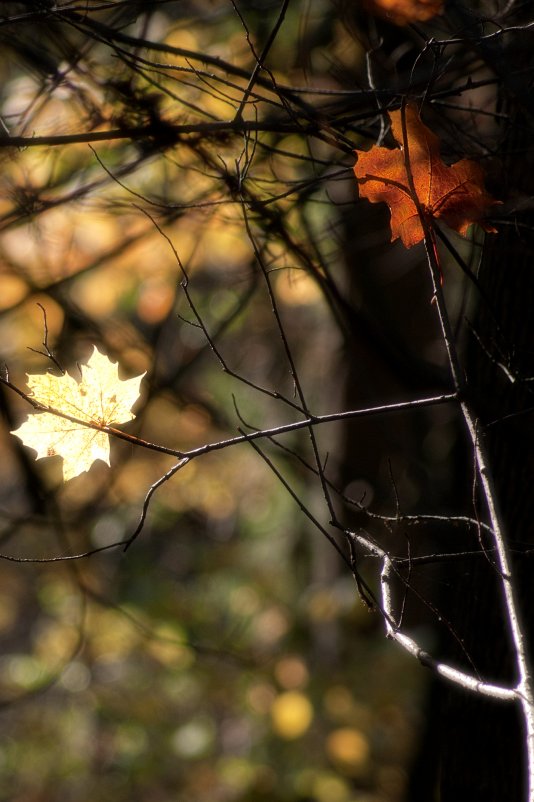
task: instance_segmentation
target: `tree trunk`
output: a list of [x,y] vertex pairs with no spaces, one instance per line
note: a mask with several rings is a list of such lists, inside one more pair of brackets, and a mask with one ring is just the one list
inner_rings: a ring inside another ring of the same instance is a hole
[[[527,552],[534,547],[534,496],[531,485],[534,469],[532,410],[534,406],[534,383],[530,380],[534,373],[534,215],[518,214],[518,227],[503,226],[497,235],[488,237],[485,244],[479,278],[487,298],[481,300],[468,355],[468,378],[470,394],[485,428],[481,435],[487,442],[502,517],[513,557],[517,592],[531,654],[534,641],[534,588],[531,559]],[[525,775],[524,735],[517,709],[449,688],[446,693],[439,726],[443,743],[440,802],[455,802],[459,798],[499,802],[525,799]],[[451,617],[462,621],[465,644],[479,671],[486,678],[500,682],[516,682],[516,673],[505,621],[499,577],[486,558],[467,564],[469,580],[452,601]],[[532,118],[514,103],[507,135],[503,147],[503,182],[507,200],[533,196],[534,156],[530,149],[534,132]],[[524,68],[529,62],[523,51],[514,55]]]

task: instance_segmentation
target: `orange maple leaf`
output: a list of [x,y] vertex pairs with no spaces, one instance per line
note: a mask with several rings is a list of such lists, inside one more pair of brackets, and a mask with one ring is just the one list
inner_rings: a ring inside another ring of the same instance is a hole
[[409,104],[404,108],[409,169],[417,198],[417,203],[410,188],[411,183],[406,164],[402,119],[402,110],[390,112],[392,133],[400,148],[392,149],[374,146],[367,152],[356,151],[358,159],[353,169],[359,185],[360,196],[365,197],[373,203],[384,202],[389,206],[391,214],[391,242],[400,237],[405,247],[411,247],[425,238],[420,212],[429,224],[435,219],[441,219],[451,228],[464,235],[471,224],[477,221],[486,231],[495,232],[483,219],[492,205],[499,203],[488,194],[484,187],[482,167],[470,160],[463,159],[450,166],[441,161],[438,137],[423,124],[414,105]]
[[443,11],[444,0],[365,0],[364,5],[368,11],[383,17],[394,24],[401,25],[405,25],[412,22],[424,22],[439,14]]

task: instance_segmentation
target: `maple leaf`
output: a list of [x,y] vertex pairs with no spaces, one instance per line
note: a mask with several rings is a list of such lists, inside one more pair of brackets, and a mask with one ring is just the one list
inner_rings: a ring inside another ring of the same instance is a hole
[[[488,232],[496,231],[482,220],[493,204],[500,203],[485,191],[482,168],[471,160],[463,159],[449,166],[442,161],[440,155],[439,139],[420,119],[415,105],[408,104],[405,109],[405,120],[407,136],[409,168],[421,211],[429,223],[434,219],[441,219],[451,228],[464,235],[471,224],[477,222]],[[392,133],[400,148],[394,149],[374,146],[367,152],[356,151],[358,159],[353,169],[359,185],[360,195],[375,203],[387,202],[391,213],[391,242],[400,237],[405,247],[411,247],[424,239],[424,231],[416,203],[410,188],[410,180],[406,168],[402,122],[402,111],[390,112]]]
[[367,10],[382,17],[395,24],[400,25],[404,25],[414,22],[422,22],[426,21],[443,12],[444,0],[365,0],[364,4]]
[[[95,348],[86,365],[80,367],[81,377],[79,382],[67,374],[58,377],[51,374],[28,375],[28,385],[31,397],[40,404],[78,420],[102,426],[130,421],[136,416],[130,411],[139,396],[140,382],[145,374],[126,380],[118,379],[118,364],[112,362]],[[47,411],[32,413],[22,425],[11,433],[20,438],[24,444],[37,452],[37,459],[58,455],[63,456],[63,477],[66,481],[89,469],[95,460],[100,459],[110,465],[110,453],[109,436],[104,432],[88,427]]]

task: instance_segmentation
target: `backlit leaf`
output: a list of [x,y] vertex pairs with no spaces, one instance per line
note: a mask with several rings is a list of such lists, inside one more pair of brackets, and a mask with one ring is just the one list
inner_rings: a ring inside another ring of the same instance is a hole
[[[41,404],[78,420],[102,426],[127,422],[135,417],[131,410],[139,396],[140,382],[145,374],[126,380],[120,380],[117,366],[95,348],[87,364],[80,367],[81,377],[80,382],[67,374],[58,377],[51,374],[28,375],[28,386],[32,397]],[[63,457],[63,476],[66,481],[89,469],[93,462],[98,459],[110,464],[109,457],[110,453],[109,438],[106,433],[80,424],[49,412],[44,411],[30,414],[27,420],[12,433],[21,439],[24,445],[37,451],[37,459],[57,455]]]
[[[496,231],[482,220],[494,204],[498,203],[485,191],[482,168],[472,160],[463,159],[448,167],[441,159],[439,138],[423,124],[414,105],[408,105],[405,109],[409,167],[422,213],[430,223],[433,219],[441,219],[451,228],[464,235],[471,224],[477,221],[487,232]],[[385,202],[390,207],[392,240],[400,237],[405,247],[410,247],[424,239],[424,232],[417,206],[410,188],[410,183],[406,167],[402,121],[402,112],[398,110],[390,113],[392,133],[399,147],[395,149],[373,146],[368,152],[356,151],[358,158],[354,170],[359,186],[360,195],[374,203]]]
[[367,10],[382,17],[395,24],[399,25],[403,25],[414,22],[423,22],[428,20],[439,14],[443,11],[444,0],[365,0],[364,4]]

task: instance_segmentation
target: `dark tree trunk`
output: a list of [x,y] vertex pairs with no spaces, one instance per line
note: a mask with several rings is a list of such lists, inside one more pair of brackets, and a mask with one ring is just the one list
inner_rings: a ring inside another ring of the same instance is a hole
[[[481,300],[475,324],[476,335],[471,338],[468,351],[468,379],[470,396],[485,427],[481,435],[487,443],[502,518],[513,555],[517,593],[531,654],[534,641],[534,594],[533,565],[528,550],[534,548],[534,494],[531,486],[534,473],[534,382],[527,380],[534,375],[534,215],[518,213],[518,226],[501,227],[498,235],[486,239],[479,278],[487,298]],[[525,755],[522,726],[517,709],[447,688],[439,725],[443,751],[440,784],[442,802],[455,802],[460,798],[498,802],[524,799]],[[467,582],[461,584],[452,602],[451,616],[463,622],[462,633],[468,650],[481,674],[489,680],[515,682],[516,672],[505,620],[499,578],[487,559],[466,564]],[[531,115],[522,107],[524,92],[505,107],[509,116],[509,129],[502,147],[502,184],[506,203],[521,202],[534,195],[534,155],[531,150],[534,127]],[[514,70],[513,61],[521,62],[522,69],[533,63],[525,49],[515,52],[508,69]]]

